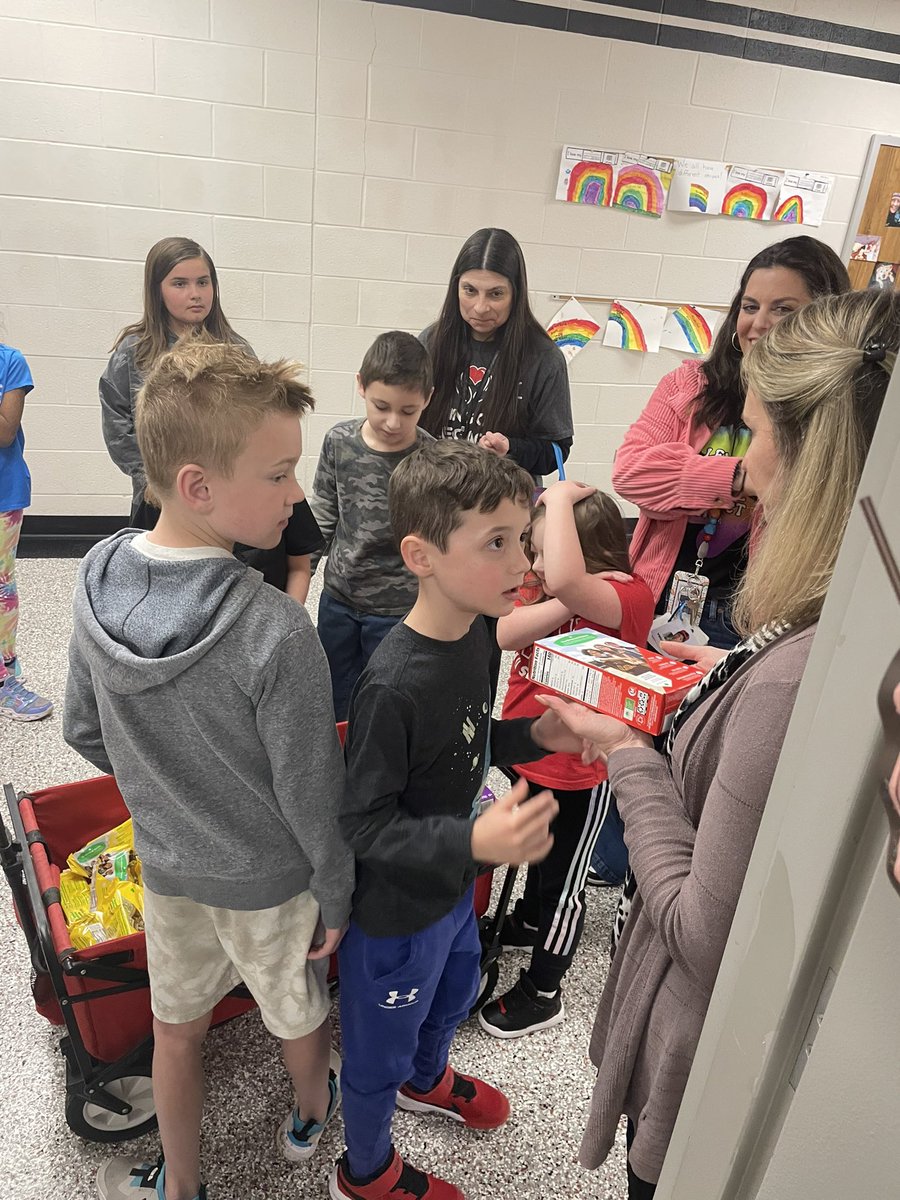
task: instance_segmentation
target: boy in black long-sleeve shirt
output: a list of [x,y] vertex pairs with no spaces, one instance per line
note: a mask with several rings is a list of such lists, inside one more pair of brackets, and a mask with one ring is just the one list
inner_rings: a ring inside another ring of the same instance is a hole
[[488,767],[535,759],[552,750],[581,751],[581,745],[554,719],[490,722],[489,637],[482,615],[498,617],[511,611],[528,564],[521,546],[529,523],[532,480],[519,466],[467,442],[432,442],[418,449],[394,470],[389,493],[392,526],[406,565],[419,578],[418,600],[408,616],[389,633],[368,664],[352,697],[346,750],[347,782],[340,823],[357,859],[357,884],[350,927],[340,950],[344,1120],[348,1147],[329,1181],[332,1200],[395,1200],[412,1194],[422,1200],[464,1200],[458,1188],[404,1163],[392,1146],[390,1127],[395,1104],[414,1111],[442,1113],[473,1128],[492,1129],[507,1120],[510,1103],[498,1090],[447,1065],[451,1037],[476,998],[480,973],[480,946],[472,902],[473,881],[481,863],[540,861],[550,849],[549,825],[558,807],[549,791],[531,799],[521,783],[482,814],[481,795]]

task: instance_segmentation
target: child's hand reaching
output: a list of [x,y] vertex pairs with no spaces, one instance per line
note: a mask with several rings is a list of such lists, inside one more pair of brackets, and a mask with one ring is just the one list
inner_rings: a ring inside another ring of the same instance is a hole
[[573,506],[596,492],[597,488],[593,486],[571,480],[561,480],[549,486],[538,499],[537,503],[550,507],[555,504],[563,503]]
[[493,864],[506,863],[516,865],[544,860],[554,842],[548,827],[558,811],[558,805],[551,791],[544,791],[529,799],[527,782],[521,779],[511,790],[502,796],[473,823],[471,837],[472,854],[477,862]]
[[339,929],[327,929],[320,920],[317,926],[307,957],[310,960],[329,958],[337,949],[347,929],[346,924]]
[[542,749],[555,753],[572,753],[581,755],[584,748],[582,740],[557,713],[549,708],[531,725],[531,738]]
[[509,449],[509,441],[504,434],[493,432],[487,432],[478,440],[478,445],[501,457],[507,456]]
[[633,575],[623,572],[615,570],[596,572],[595,578],[622,583],[630,583],[634,579]]

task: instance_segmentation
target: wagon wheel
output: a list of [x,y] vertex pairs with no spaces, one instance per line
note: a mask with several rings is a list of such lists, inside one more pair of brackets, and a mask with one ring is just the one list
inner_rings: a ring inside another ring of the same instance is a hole
[[495,959],[486,966],[481,976],[478,993],[469,1013],[470,1017],[475,1016],[491,997],[496,987],[498,981],[500,968],[499,959]]
[[[105,1085],[110,1094],[131,1106],[131,1112],[122,1115],[104,1108],[74,1091],[68,1091],[65,1104],[65,1117],[68,1125],[78,1136],[97,1142],[116,1142],[138,1137],[154,1129],[157,1125],[149,1062],[124,1066],[121,1071]],[[72,1072],[67,1062],[67,1080],[72,1082]]]

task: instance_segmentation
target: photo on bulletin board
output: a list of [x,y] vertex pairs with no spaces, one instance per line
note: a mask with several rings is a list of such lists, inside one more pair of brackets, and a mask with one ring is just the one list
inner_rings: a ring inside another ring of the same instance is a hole
[[[873,135],[843,247],[842,257],[848,268],[852,285],[856,290],[871,287],[887,287],[886,276],[894,274],[894,289],[900,290],[895,264],[900,263],[900,137]],[[876,283],[876,271],[880,279]]]
[[850,256],[851,262],[863,262],[874,263],[879,260],[882,240],[880,236],[861,234],[857,234],[852,246]]
[[878,262],[875,266],[868,287],[872,289],[892,291],[897,290],[897,283],[900,276],[900,263]]

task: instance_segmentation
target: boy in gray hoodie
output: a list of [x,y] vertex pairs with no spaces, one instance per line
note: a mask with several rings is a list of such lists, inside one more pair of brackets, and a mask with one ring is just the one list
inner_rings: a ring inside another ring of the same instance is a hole
[[328,666],[306,610],[263,582],[262,576],[233,557],[234,541],[267,549],[277,543],[301,494],[293,473],[301,451],[300,415],[314,403],[292,363],[260,364],[237,348],[197,339],[181,342],[159,361],[138,397],[135,426],[149,485],[162,510],[153,532],[123,531],[94,547],[82,563],[77,586],[64,721],[65,740],[100,770],[114,774],[133,819],[145,887],[145,922],[155,1041],[153,1085],[164,1158],[151,1165],[112,1158],[101,1167],[97,1180],[100,1197],[205,1200],[198,1158],[203,1090],[201,1047],[215,1005],[242,979],[257,1000],[265,1026],[281,1040],[297,1103],[279,1129],[279,1146],[289,1162],[308,1158],[340,1101],[339,1061],[331,1052],[325,972],[347,921],[354,881],[353,861],[338,832],[336,817],[343,786],[343,765],[334,723]]

